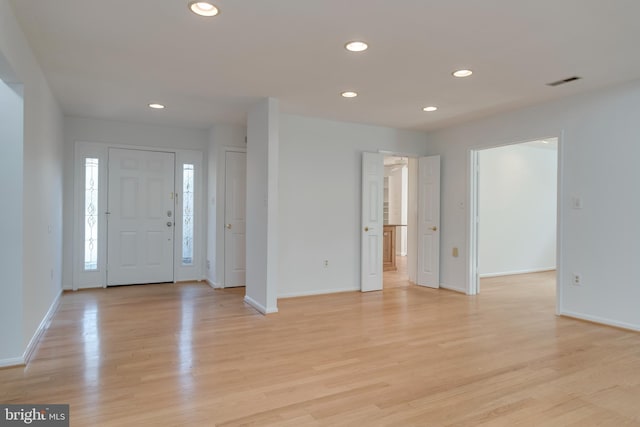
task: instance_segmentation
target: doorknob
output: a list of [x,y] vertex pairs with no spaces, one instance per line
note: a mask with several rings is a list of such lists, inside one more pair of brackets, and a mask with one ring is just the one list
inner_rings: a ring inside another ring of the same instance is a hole
[[174,224],[170,221],[169,221],[166,223],[167,227],[170,227]]
[[232,227],[232,224],[226,224],[226,228],[229,229],[233,228]]
[[434,227],[431,227],[432,232],[433,231],[437,231],[437,227],[436,226],[432,226]]
[[368,232],[369,230],[368,226],[367,228],[366,226],[364,229],[365,232]]

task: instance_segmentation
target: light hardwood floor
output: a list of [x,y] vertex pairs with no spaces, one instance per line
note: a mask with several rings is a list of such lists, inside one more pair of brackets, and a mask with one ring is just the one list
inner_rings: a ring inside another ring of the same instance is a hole
[[385,271],[383,274],[383,288],[387,289],[410,286],[410,283],[408,282],[407,261],[407,256],[396,256],[396,265],[397,269],[394,271]]
[[640,334],[554,316],[553,274],[537,274],[482,282],[482,294],[474,298],[448,291],[405,286],[367,294],[349,293],[279,300],[280,313],[263,318],[242,302],[243,289],[214,290],[203,284],[155,285],[115,288],[66,294],[29,367],[0,370],[0,403],[70,403],[72,426],[481,426],[543,426],[640,425]]

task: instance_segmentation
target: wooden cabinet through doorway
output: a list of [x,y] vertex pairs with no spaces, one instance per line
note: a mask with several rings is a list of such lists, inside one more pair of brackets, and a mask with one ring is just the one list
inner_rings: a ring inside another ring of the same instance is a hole
[[385,225],[383,231],[383,271],[397,271],[396,262],[396,252],[395,248],[396,240],[396,227],[392,225]]

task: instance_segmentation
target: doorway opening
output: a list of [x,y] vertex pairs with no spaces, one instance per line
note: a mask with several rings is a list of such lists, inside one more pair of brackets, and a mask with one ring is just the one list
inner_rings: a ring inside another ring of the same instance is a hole
[[[407,269],[409,280],[420,286],[439,288],[440,220],[440,155],[424,157],[408,157],[408,177],[407,252]],[[361,287],[362,292],[383,290],[383,263],[384,217],[383,213],[384,187],[384,153],[362,152],[362,192]],[[386,154],[398,156],[395,152]],[[390,257],[395,252],[389,250]]]
[[546,138],[537,140],[471,151],[471,180],[471,280],[469,294],[474,295],[484,291],[488,294],[506,292],[517,286],[532,292],[545,292],[555,299],[557,291],[558,202],[558,179],[559,173],[558,138]]
[[384,156],[383,215],[383,288],[392,288],[405,287],[411,284],[408,271],[409,231],[409,183],[410,173],[409,158],[390,155]]

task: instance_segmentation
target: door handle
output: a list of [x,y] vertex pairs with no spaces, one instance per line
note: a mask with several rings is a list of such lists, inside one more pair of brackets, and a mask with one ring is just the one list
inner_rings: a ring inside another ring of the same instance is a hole
[[170,221],[169,221],[166,223],[167,227],[172,227],[173,223]]
[[229,229],[233,228],[232,227],[232,224],[226,224],[226,228]]
[[366,232],[370,231],[369,230],[369,227],[365,227],[364,230]]
[[436,226],[432,226],[434,227],[431,227],[432,232],[433,231],[437,231],[437,227]]

